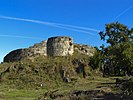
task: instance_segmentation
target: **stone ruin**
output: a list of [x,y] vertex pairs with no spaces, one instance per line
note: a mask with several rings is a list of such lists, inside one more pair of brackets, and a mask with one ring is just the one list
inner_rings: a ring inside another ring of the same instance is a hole
[[35,57],[38,56],[42,55],[43,56],[66,56],[73,55],[74,51],[76,51],[82,54],[89,55],[89,56],[93,56],[94,52],[94,48],[90,46],[86,45],[76,44],[73,43],[73,39],[69,37],[65,36],[58,36],[56,37],[52,37],[45,41],[43,41],[40,43],[38,43],[34,45],[29,47],[30,48],[19,49],[12,51],[4,57],[4,62],[10,62],[19,61],[25,58]]
[[73,39],[69,37],[52,37],[48,39],[47,44],[47,55],[52,56],[65,56],[72,55],[74,51],[73,48]]
[[10,62],[19,61],[25,58],[38,56],[42,55],[47,56],[46,49],[46,42],[48,41],[42,41],[42,42],[29,47],[30,48],[19,49],[12,51],[5,56],[4,58],[4,62]]

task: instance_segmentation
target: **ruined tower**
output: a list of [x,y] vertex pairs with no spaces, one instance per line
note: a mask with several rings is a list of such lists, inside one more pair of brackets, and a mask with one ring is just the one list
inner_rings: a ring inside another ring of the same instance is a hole
[[73,39],[69,37],[63,36],[59,36],[57,37],[52,37],[48,39],[47,44],[47,55],[52,56],[65,56],[72,55],[74,51],[73,46]]

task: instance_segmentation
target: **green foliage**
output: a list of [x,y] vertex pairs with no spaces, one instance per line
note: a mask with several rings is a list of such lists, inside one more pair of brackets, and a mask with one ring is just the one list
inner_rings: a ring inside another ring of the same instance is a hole
[[120,22],[116,22],[116,23],[107,24],[105,28],[107,30],[104,32],[100,32],[101,40],[105,41],[106,39],[106,43],[110,44],[107,47],[101,46],[102,50],[101,51],[101,55],[103,58],[103,73],[107,75],[107,74],[110,75],[112,74],[117,75],[124,75],[128,74],[129,75],[133,75],[133,59],[132,61],[133,55],[133,29],[129,29],[128,27],[124,25],[119,23]]
[[96,46],[96,49],[94,54],[95,55],[91,57],[90,60],[90,65],[93,69],[97,69],[102,67],[102,56],[99,54],[101,54],[101,50],[99,50]]
[[106,28],[105,26],[106,31],[104,32],[100,32],[99,34],[101,38],[101,40],[106,40],[106,42],[110,44],[112,46],[113,46],[119,43],[127,42],[131,41],[129,42],[133,42],[133,38],[132,34],[133,32],[133,28],[131,29],[130,29],[126,26],[122,24],[119,23],[119,22],[115,22],[117,23],[106,24]]
[[127,95],[133,95],[133,78],[131,78],[127,81],[129,82],[124,82],[122,85],[121,90]]

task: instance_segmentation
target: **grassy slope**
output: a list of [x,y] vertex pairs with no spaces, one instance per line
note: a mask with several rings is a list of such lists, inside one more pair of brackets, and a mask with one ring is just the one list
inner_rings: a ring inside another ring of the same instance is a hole
[[[89,65],[89,57],[81,54],[76,53],[72,56],[66,57],[54,57],[56,58],[46,57],[41,56],[33,59],[24,59],[23,61],[10,63],[4,63],[0,65],[0,100],[34,100],[35,98],[42,97],[44,93],[55,91],[57,90],[56,94],[62,94],[64,95],[69,93],[75,90],[91,90],[98,89],[102,90],[106,92],[114,92],[116,91],[111,88],[114,86],[115,80],[114,78],[105,78],[101,77],[101,75],[99,71],[94,70],[93,71]],[[73,80],[69,83],[66,83],[62,81],[61,74],[61,72],[62,66],[66,68],[71,80]],[[85,67],[86,78],[83,78],[83,70],[78,71],[77,73],[77,68],[81,66],[82,63]]]
[[[36,88],[31,87],[29,88],[21,88],[23,89],[16,88],[16,86],[12,84],[8,85],[4,83],[1,83],[0,88],[0,99],[7,100],[33,100],[38,97],[39,97],[43,96],[41,95],[47,92],[58,90],[57,94],[62,94],[64,95],[75,90],[87,90],[100,89],[105,91],[106,92],[110,92],[112,91],[110,87],[108,88],[103,88],[107,86],[112,86],[109,84],[102,84],[105,83],[114,83],[114,80],[110,78],[104,78],[98,77],[94,77],[94,79],[89,78],[87,79],[81,79],[76,82],[69,83],[59,82],[55,85],[55,83],[50,84],[49,86],[45,86]],[[100,87],[102,88],[99,88]]]

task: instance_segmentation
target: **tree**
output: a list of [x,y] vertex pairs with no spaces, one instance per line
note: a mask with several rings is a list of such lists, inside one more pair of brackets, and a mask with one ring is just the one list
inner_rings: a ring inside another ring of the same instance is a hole
[[130,75],[132,74],[133,66],[133,28],[129,29],[128,27],[124,25],[119,23],[120,22],[115,22],[117,23],[106,24],[105,31],[106,32],[100,32],[99,34],[101,38],[101,40],[106,41],[106,43],[109,45],[105,47],[104,46],[100,46],[102,47],[101,54],[99,54],[103,57],[102,59],[104,68],[103,69],[103,73],[106,74],[111,75],[109,74],[122,75],[126,75],[126,74]]
[[102,68],[102,63],[101,50],[100,50],[96,47],[95,46],[95,51],[94,55],[90,58],[90,64],[93,69]]
[[128,28],[128,27],[124,25],[119,23],[120,22],[115,22],[117,23],[106,24],[106,28],[105,26],[106,31],[104,32],[100,32],[99,34],[101,38],[101,40],[105,41],[106,39],[106,42],[110,44],[112,46],[113,46],[119,43],[126,42],[130,42],[128,41],[133,42],[133,28],[129,29]]

